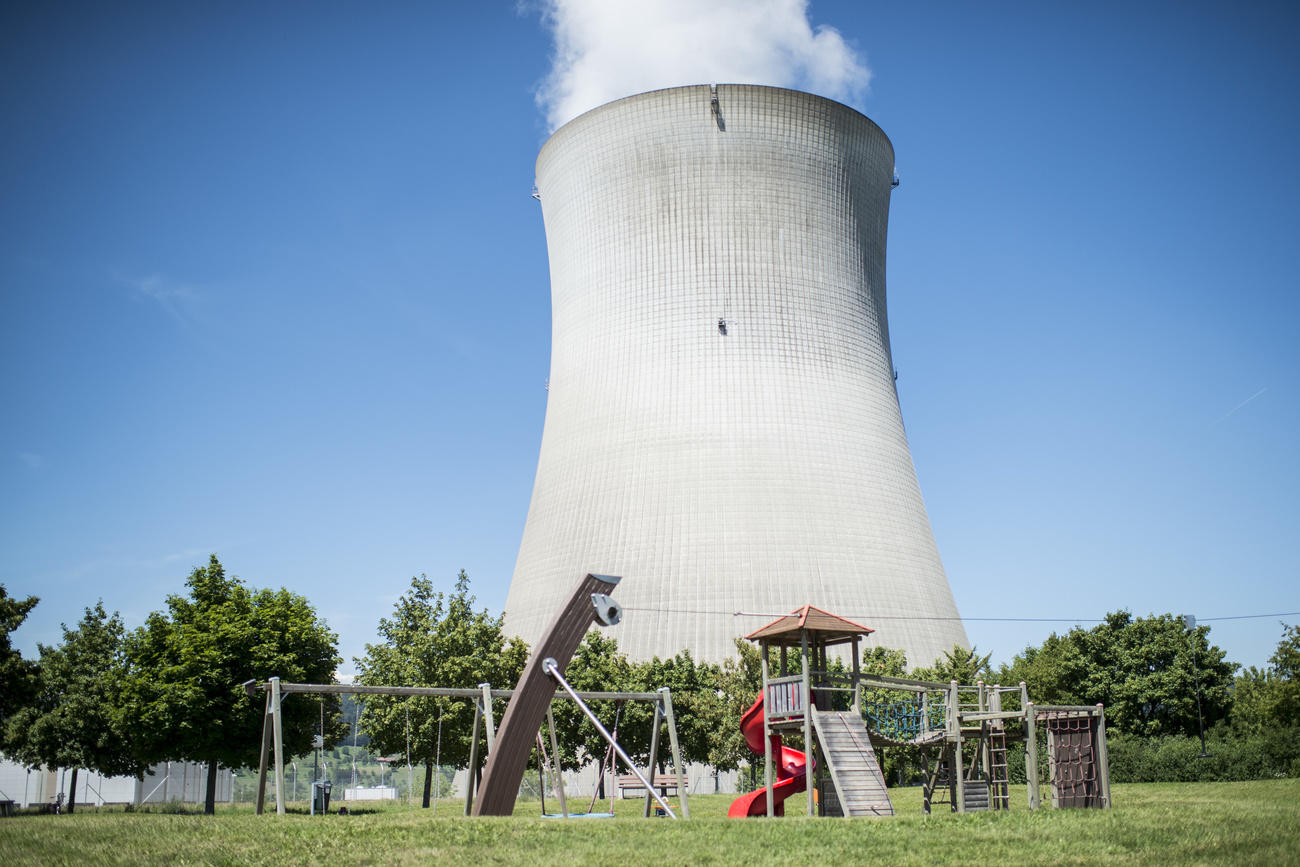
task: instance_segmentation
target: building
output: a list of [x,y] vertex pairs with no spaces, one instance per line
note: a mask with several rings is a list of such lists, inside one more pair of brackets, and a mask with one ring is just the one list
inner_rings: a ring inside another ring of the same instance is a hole
[[906,650],[910,665],[926,665],[966,636],[938,553],[913,466],[897,399],[886,312],[884,251],[895,154],[889,140],[869,118],[839,103],[805,93],[757,85],[677,87],[628,97],[594,109],[558,129],[540,151],[535,175],[548,241],[553,311],[548,403],[535,485],[505,613],[507,631],[533,643],[575,581],[588,571],[623,576],[617,595],[627,614],[612,634],[633,659],[690,650],[698,659],[718,661],[735,653],[734,639],[807,602],[876,627],[873,643]]

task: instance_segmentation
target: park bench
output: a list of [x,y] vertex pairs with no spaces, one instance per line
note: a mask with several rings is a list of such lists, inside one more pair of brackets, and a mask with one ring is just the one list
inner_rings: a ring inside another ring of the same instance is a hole
[[[665,774],[656,774],[651,781],[653,786],[662,797],[667,797],[670,793],[676,795],[678,791],[678,782],[675,775]],[[634,796],[628,793],[644,792],[644,786],[639,778],[634,775],[619,775],[616,781],[621,797],[625,799]]]

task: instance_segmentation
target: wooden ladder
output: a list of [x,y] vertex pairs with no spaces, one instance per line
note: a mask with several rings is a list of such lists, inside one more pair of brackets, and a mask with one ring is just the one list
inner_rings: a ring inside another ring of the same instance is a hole
[[1004,729],[999,723],[989,733],[989,765],[988,772],[990,805],[993,810],[1009,810],[1009,799],[1006,736]]

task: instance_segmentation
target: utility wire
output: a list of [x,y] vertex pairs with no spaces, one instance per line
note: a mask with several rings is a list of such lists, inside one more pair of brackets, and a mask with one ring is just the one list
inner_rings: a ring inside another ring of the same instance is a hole
[[1300,612],[1283,612],[1285,613],[1267,614],[1260,614],[1210,617],[1198,618],[1198,622],[1207,621],[1240,620],[1243,619],[1252,619],[1293,616],[1300,616]]
[[[897,621],[1020,622],[1065,623],[1105,623],[1105,618],[1027,617],[959,617],[892,615],[848,615],[852,618],[880,621],[892,620]],[[726,614],[734,617],[775,618],[789,616],[790,612],[780,613],[747,612],[698,609],[623,606],[623,610],[671,614],[706,615]],[[1198,617],[1197,622],[1215,622],[1219,621],[1300,616],[1300,612],[1283,612],[1277,613],[1203,617]]]

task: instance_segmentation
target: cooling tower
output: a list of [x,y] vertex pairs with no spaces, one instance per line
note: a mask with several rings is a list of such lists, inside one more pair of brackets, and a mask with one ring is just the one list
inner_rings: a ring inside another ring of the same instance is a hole
[[589,572],[624,576],[616,597],[627,613],[611,634],[634,660],[689,649],[697,659],[718,661],[735,654],[734,639],[807,602],[875,628],[874,643],[906,650],[909,664],[924,665],[966,638],[933,537],[910,455],[896,394],[886,315],[884,251],[894,158],[891,142],[871,120],[840,103],[800,92],[760,86],[677,87],[633,96],[594,109],[558,129],[540,151],[535,171],[549,251],[553,318],[548,404],[533,494],[505,612],[506,630],[534,643],[576,581]]

